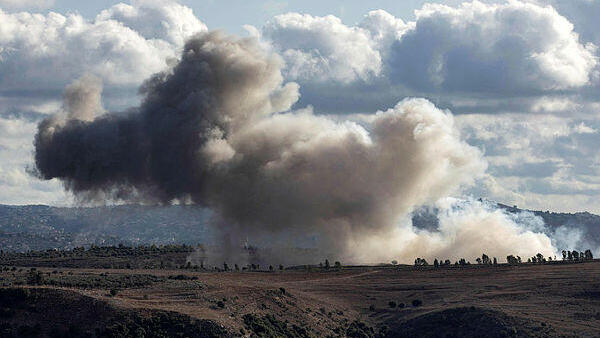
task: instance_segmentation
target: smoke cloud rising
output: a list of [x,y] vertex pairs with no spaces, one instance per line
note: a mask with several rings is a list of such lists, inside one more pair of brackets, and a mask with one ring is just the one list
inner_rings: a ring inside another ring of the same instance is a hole
[[84,77],[67,88],[63,113],[41,121],[35,141],[35,162],[40,176],[45,179],[59,178],[80,199],[159,203],[193,203],[210,208],[215,214],[213,223],[234,246],[247,237],[276,234],[284,231],[289,234],[316,234],[321,248],[327,248],[339,258],[356,262],[431,255],[481,254],[482,249],[505,256],[507,251],[531,255],[543,250],[545,255],[554,250],[546,236],[524,231],[503,213],[474,207],[452,212],[441,218],[440,230],[435,233],[420,232],[407,225],[399,225],[416,206],[435,202],[472,183],[485,172],[487,165],[480,151],[462,140],[451,113],[439,109],[425,99],[405,99],[390,109],[373,114],[366,123],[312,114],[311,108],[289,110],[299,97],[299,85],[284,82],[281,72],[283,61],[278,55],[267,51],[253,38],[241,39],[211,31],[188,40],[177,65],[148,79],[139,91],[145,96],[140,106],[121,113],[104,113],[100,101],[101,84],[92,77]]

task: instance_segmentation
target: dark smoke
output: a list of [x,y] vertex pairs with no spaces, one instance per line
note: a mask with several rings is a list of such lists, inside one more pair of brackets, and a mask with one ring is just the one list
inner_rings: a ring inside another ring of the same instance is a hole
[[[398,231],[398,223],[415,207],[447,196],[484,173],[486,164],[480,151],[462,141],[451,114],[422,99],[405,99],[391,109],[371,115],[361,124],[313,114],[310,108],[297,111],[288,111],[298,99],[298,86],[294,83],[284,84],[281,71],[283,65],[280,57],[267,51],[254,39],[238,39],[215,32],[198,36],[187,42],[178,65],[149,79],[142,87],[143,101],[140,106],[123,113],[102,115],[98,82],[83,78],[66,89],[64,113],[41,122],[35,141],[37,171],[45,179],[59,178],[66,188],[82,199],[170,203],[193,203],[209,207],[216,215],[213,224],[237,247],[248,237],[272,234],[283,229],[289,234],[317,234],[322,247],[334,251],[345,260],[366,261],[398,253],[400,243],[417,251],[446,239],[438,236],[422,236],[408,227]],[[517,227],[509,227],[514,234],[515,242],[520,240]]]
[[201,151],[207,144],[218,143],[242,123],[273,112],[288,109],[297,98],[297,88],[294,84],[281,87],[280,60],[274,56],[266,56],[252,40],[236,40],[217,32],[191,39],[186,45],[180,62],[171,70],[154,76],[144,84],[141,91],[146,97],[140,107],[120,115],[108,114],[92,119],[89,101],[96,98],[81,94],[99,91],[97,84],[80,81],[66,89],[65,96],[66,120],[54,116],[42,122],[35,140],[35,158],[37,169],[44,179],[58,178],[64,181],[67,189],[90,198],[145,199],[165,203],[178,199],[191,199],[197,203],[205,203],[207,169],[216,154]]

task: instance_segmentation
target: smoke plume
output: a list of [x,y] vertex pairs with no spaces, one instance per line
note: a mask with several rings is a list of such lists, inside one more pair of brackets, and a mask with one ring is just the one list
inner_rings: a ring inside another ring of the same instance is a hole
[[[489,223],[488,227],[496,227],[495,220],[502,216],[475,214],[477,218],[446,223],[448,229],[419,241],[410,240],[417,232],[397,226],[414,207],[439,200],[474,182],[487,168],[480,151],[462,140],[450,112],[441,110],[425,99],[405,99],[389,110],[376,112],[368,122],[360,123],[313,114],[310,108],[290,110],[299,97],[299,86],[294,83],[285,83],[281,73],[283,62],[278,55],[265,51],[254,38],[239,39],[214,32],[196,36],[188,41],[178,63],[171,69],[153,76],[140,88],[144,98],[140,106],[121,113],[96,114],[100,111],[98,82],[83,79],[66,88],[64,113],[41,122],[35,141],[35,160],[40,176],[45,179],[59,178],[66,188],[82,199],[108,199],[131,202],[170,203],[193,203],[210,208],[215,214],[214,224],[235,244],[248,237],[281,233],[316,234],[322,247],[331,249],[342,259],[357,261],[383,258],[384,254],[365,245],[377,239],[396,238],[395,244],[385,241],[389,256],[405,252],[402,257],[414,256],[419,250],[448,255],[455,247],[468,247],[479,239],[472,233],[463,237],[463,229]],[[548,248],[539,238],[516,231],[512,238],[501,227],[490,233],[490,243],[501,240],[525,246]],[[461,237],[452,244],[442,245],[444,236]]]

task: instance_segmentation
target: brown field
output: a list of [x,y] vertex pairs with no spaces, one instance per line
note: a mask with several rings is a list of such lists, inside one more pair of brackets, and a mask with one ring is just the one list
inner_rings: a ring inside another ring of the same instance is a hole
[[[103,272],[111,276],[150,275],[159,279],[144,286],[119,288],[117,296],[110,296],[108,288],[91,288],[43,286],[20,286],[28,288],[56,288],[65,289],[109,303],[117,308],[173,311],[201,319],[209,319],[221,324],[232,333],[248,335],[252,332],[245,326],[242,316],[249,313],[259,315],[273,314],[277,319],[308,328],[313,336],[344,336],[338,329],[357,319],[374,328],[389,327],[388,336],[399,336],[409,323],[416,325],[431,313],[454,308],[476,309],[478,316],[487,310],[492,310],[493,316],[508,316],[516,332],[508,332],[507,336],[547,336],[600,337],[600,261],[572,264],[473,266],[444,268],[382,267],[344,267],[340,270],[319,271],[231,272],[195,272],[184,270],[130,270],[50,268],[40,268],[45,277],[56,275],[86,278]],[[198,279],[190,280],[177,280],[167,278],[181,274]],[[389,306],[390,301],[406,304],[403,308]],[[412,305],[412,300],[422,300],[422,305],[416,307]],[[433,326],[439,318],[427,319]],[[12,273],[4,271],[2,276]]]

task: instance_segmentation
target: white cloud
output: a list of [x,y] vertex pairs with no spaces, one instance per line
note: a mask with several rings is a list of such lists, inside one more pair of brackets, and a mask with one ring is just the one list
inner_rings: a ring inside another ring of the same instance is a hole
[[425,91],[440,89],[448,91],[502,93],[526,90],[543,91],[579,87],[588,84],[592,72],[597,63],[594,53],[596,48],[593,44],[582,45],[571,23],[551,7],[543,7],[533,4],[514,1],[499,5],[475,1],[456,8],[437,4],[427,4],[420,10],[416,11],[416,27],[402,36],[399,42],[393,46],[389,65],[392,76],[398,80]]
[[182,46],[187,38],[198,32],[207,30],[206,25],[197,19],[191,8],[170,1],[154,0],[133,0],[131,5],[122,3],[117,4],[106,10],[104,10],[97,16],[96,21],[116,20],[125,26],[137,32],[146,39],[159,39],[167,41],[175,46]]
[[0,91],[9,91],[16,95],[36,95],[35,90],[61,90],[63,86],[84,73],[90,73],[103,79],[107,85],[128,86],[137,87],[140,83],[151,75],[166,68],[168,59],[176,56],[186,37],[198,32],[206,30],[206,26],[194,17],[190,9],[173,2],[159,1],[134,1],[132,5],[118,4],[103,12],[94,20],[90,21],[77,14],[62,15],[52,12],[45,15],[23,12],[10,14],[0,10]]
[[35,203],[64,204],[69,203],[69,199],[58,180],[46,181],[40,181],[27,172],[27,168],[33,167],[33,160],[30,155],[33,150],[32,140],[37,129],[37,122],[21,119],[0,117],[0,160],[0,204],[28,204]]
[[287,63],[287,76],[292,79],[325,81],[329,79],[345,83],[358,80],[366,80],[380,73],[382,64],[381,57],[374,45],[367,30],[359,27],[349,27],[343,24],[340,19],[334,16],[316,17],[307,14],[289,13],[276,17],[264,27],[263,33],[283,55]]
[[488,176],[482,180],[482,185],[472,190],[473,194],[506,203],[535,209],[563,211],[600,211],[595,198],[600,192],[600,158],[597,154],[597,145],[600,140],[600,135],[597,130],[600,126],[600,120],[596,118],[581,119],[544,114],[510,114],[490,115],[475,114],[456,116],[457,123],[470,144],[475,145],[483,149],[489,164]]
[[[416,12],[415,22],[405,22],[382,10],[370,11],[357,26],[347,25],[335,16],[317,17],[305,14],[291,13],[278,16],[263,28],[263,37],[285,56],[287,64],[287,76],[303,84],[301,104],[313,104],[317,111],[340,111],[363,112],[378,108],[407,96],[425,96],[451,108],[457,113],[466,112],[529,111],[561,113],[579,108],[572,92],[588,88],[598,77],[597,47],[590,41],[580,39],[572,23],[550,6],[520,1],[492,4],[475,1],[453,7],[437,4],[426,4]],[[468,111],[452,103],[458,100],[474,102]],[[567,97],[554,99],[558,92]],[[598,96],[594,92],[586,96]]]

